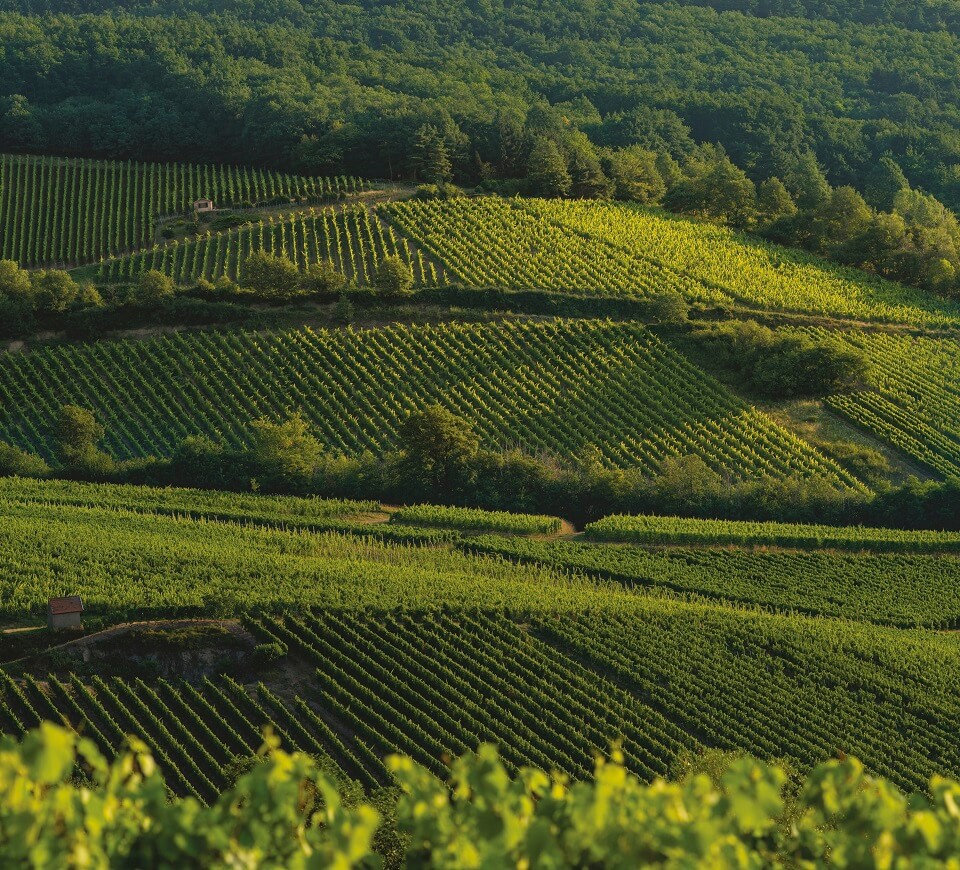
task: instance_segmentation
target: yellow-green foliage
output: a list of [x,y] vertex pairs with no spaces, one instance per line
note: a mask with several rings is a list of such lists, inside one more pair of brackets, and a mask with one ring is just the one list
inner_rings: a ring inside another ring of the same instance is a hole
[[853,269],[840,268],[814,256],[761,241],[715,224],[695,222],[635,206],[600,202],[533,200],[522,205],[530,214],[620,250],[625,258],[644,258],[653,270],[670,270],[711,291],[752,308],[775,309],[875,320],[922,324],[957,323],[960,313],[957,305]]
[[[884,780],[869,777],[856,759],[827,762],[813,771],[802,788],[787,825],[783,770],[745,758],[730,761],[716,784],[701,773],[676,782],[641,783],[620,765],[618,756],[597,763],[594,780],[570,786],[562,779],[527,767],[511,778],[491,745],[454,761],[448,785],[402,756],[390,757],[389,764],[402,792],[395,810],[398,829],[407,834],[407,863],[420,866],[451,868],[508,867],[648,866],[749,867],[826,865],[842,867],[934,866],[960,855],[960,784],[937,777],[930,780],[929,797],[906,798]],[[135,741],[130,752],[109,766],[90,742],[54,725],[45,725],[18,744],[6,738],[0,746],[0,861],[10,867],[202,867],[277,866],[296,868],[375,866],[381,862],[371,848],[382,816],[369,804],[346,807],[335,789],[307,755],[285,753],[268,741],[261,760],[209,808],[190,798],[171,802],[149,754]],[[78,785],[68,779],[77,764],[91,774],[90,783]]]

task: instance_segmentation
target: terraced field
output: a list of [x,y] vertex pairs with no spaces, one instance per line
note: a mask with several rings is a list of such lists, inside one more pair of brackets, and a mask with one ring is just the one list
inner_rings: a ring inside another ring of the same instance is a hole
[[409,412],[437,402],[471,421],[488,447],[519,447],[565,459],[594,443],[609,464],[655,471],[667,456],[698,455],[711,467],[733,478],[819,476],[839,487],[859,487],[855,480],[831,461],[712,380],[642,326],[595,321],[505,322],[494,324],[467,324],[328,331],[301,330],[264,335],[239,332],[182,334],[151,340],[63,346],[0,358],[0,439],[50,456],[50,424],[61,404],[72,402],[94,410],[107,429],[106,448],[117,458],[170,454],[185,436],[203,434],[235,445],[243,443],[250,421],[301,411],[328,450],[356,455],[365,450],[379,453],[397,446],[399,427]]

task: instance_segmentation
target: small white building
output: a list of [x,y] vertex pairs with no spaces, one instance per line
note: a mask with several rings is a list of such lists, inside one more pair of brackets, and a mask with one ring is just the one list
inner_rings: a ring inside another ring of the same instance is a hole
[[48,628],[52,630],[82,628],[82,615],[84,610],[81,596],[66,596],[48,599]]
[[202,198],[197,200],[193,203],[193,207],[196,212],[202,213],[215,211],[215,205],[212,199]]

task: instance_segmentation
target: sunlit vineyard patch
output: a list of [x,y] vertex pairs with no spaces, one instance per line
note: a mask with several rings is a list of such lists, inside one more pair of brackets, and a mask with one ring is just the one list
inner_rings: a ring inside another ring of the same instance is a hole
[[794,476],[819,477],[839,487],[859,485],[846,472],[764,414],[747,405],[639,324],[587,321],[507,322],[492,324],[454,324],[318,331],[307,329],[267,334],[237,332],[178,334],[145,341],[116,341],[48,348],[0,358],[0,439],[51,456],[50,425],[60,405],[69,402],[94,409],[106,428],[105,447],[116,457],[168,456],[187,435],[203,435],[242,445],[250,421],[302,412],[328,450],[342,454],[382,453],[398,446],[400,426],[410,412],[437,402],[470,421],[488,448],[521,448],[533,454],[568,459],[595,444],[607,464],[657,472],[667,457],[698,456],[710,467],[733,479]]

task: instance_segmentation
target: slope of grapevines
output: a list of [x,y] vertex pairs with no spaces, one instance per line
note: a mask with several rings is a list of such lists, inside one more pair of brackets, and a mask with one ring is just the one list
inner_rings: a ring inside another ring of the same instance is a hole
[[449,274],[467,285],[541,289],[639,297],[664,289],[676,290],[692,300],[711,302],[731,301],[725,295],[683,275],[604,241],[590,238],[546,220],[525,208],[520,202],[494,198],[437,201],[409,200],[379,207],[389,221],[441,262]]
[[831,397],[826,401],[829,406],[933,471],[945,476],[960,477],[960,343],[953,339],[845,331],[840,337],[862,352],[871,363],[874,388],[863,391]]
[[707,287],[752,308],[783,310],[873,320],[929,325],[960,322],[960,306],[924,292],[881,279],[858,270],[838,267],[812,255],[774,245],[712,223],[698,222],[635,206],[606,202],[550,200],[524,200],[521,207],[530,214],[576,233],[596,243],[611,245],[625,257],[650,264],[651,274],[666,270],[684,276],[684,280]]
[[345,739],[358,736],[376,757],[399,749],[438,773],[445,758],[490,740],[500,746],[510,769],[534,763],[578,779],[591,776],[593,755],[618,739],[628,767],[647,780],[668,773],[680,758],[711,746],[789,760],[801,770],[841,751],[856,754],[872,769],[909,788],[922,788],[931,773],[960,770],[960,751],[952,737],[950,721],[960,710],[956,697],[957,646],[935,640],[901,640],[894,631],[804,619],[748,614],[693,605],[637,599],[637,607],[627,612],[505,614],[499,611],[446,610],[373,612],[333,610],[261,619],[265,630],[315,666],[317,699]]
[[198,198],[212,198],[218,207],[273,203],[316,202],[361,190],[364,183],[354,178],[317,178],[288,175],[268,170],[209,165],[148,164],[0,154],[0,259],[12,259],[24,266],[83,264],[152,245],[159,215],[187,212]]
[[209,802],[228,784],[238,761],[252,756],[262,743],[261,728],[270,724],[285,746],[309,752],[341,783],[351,779],[369,788],[389,782],[382,758],[400,750],[441,776],[446,759],[488,741],[498,744],[508,771],[532,764],[581,780],[592,776],[594,755],[618,741],[627,768],[646,780],[669,775],[680,763],[709,747],[786,760],[801,771],[840,752],[857,754],[869,768],[908,790],[923,789],[932,773],[958,775],[960,755],[949,724],[957,717],[957,647],[930,635],[916,639],[866,627],[638,599],[633,612],[510,613],[498,610],[309,610],[286,616],[262,614],[244,620],[259,641],[273,643],[314,673],[312,680],[301,680],[295,696],[281,697],[260,681],[244,685],[227,676],[185,682],[68,674],[11,676],[0,670],[0,732],[19,735],[46,719],[80,730],[110,756],[123,747],[126,733],[138,736],[153,752],[173,792]]
[[538,288],[575,292],[641,296],[664,290],[678,291],[690,301],[783,310],[871,320],[935,325],[960,322],[960,306],[856,270],[839,268],[813,256],[766,243],[713,224],[701,223],[641,208],[609,202],[480,198],[430,202],[406,201],[380,207],[387,219],[443,263],[450,275],[472,286],[496,285],[511,288]]
[[867,621],[905,627],[957,628],[960,624],[960,560],[955,555],[891,553],[842,553],[818,548],[804,551],[683,548],[679,541],[653,549],[566,541],[535,541],[521,538],[484,535],[462,542],[473,552],[502,555],[522,563],[584,572],[599,579],[615,581],[628,587],[668,590],[676,594],[787,611]]
[[418,249],[414,249],[362,205],[340,208],[313,209],[277,220],[271,217],[239,228],[201,236],[178,243],[159,245],[130,256],[104,261],[100,267],[100,277],[106,280],[134,279],[144,270],[155,269],[170,275],[179,283],[190,283],[202,278],[214,280],[224,275],[243,282],[243,262],[252,252],[263,250],[287,257],[302,269],[328,258],[342,274],[362,285],[370,283],[381,260],[388,256],[399,256],[411,266],[416,284],[436,284],[443,273]]
[[31,674],[15,679],[0,670],[0,733],[20,736],[43,721],[52,721],[75,730],[94,741],[100,751],[112,758],[128,748],[127,735],[139,737],[153,754],[171,790],[178,796],[191,796],[209,804],[231,783],[236,764],[251,761],[263,744],[263,728],[269,724],[286,748],[304,751],[316,757],[322,769],[343,784],[355,778],[363,785],[377,785],[315,714],[312,719],[301,711],[302,698],[280,699],[263,685],[245,687],[229,677],[206,679],[196,685],[165,680],[111,677],[42,674],[42,680]]
[[[925,556],[842,557],[832,571],[826,554],[671,552],[644,554],[630,548],[491,537],[461,544],[491,553],[468,552],[442,542],[430,545],[389,544],[355,536],[271,530],[216,521],[62,503],[67,484],[56,483],[51,504],[0,498],[0,617],[42,621],[48,595],[82,594],[89,624],[175,616],[242,616],[259,643],[272,644],[282,659],[271,667],[297,669],[297,685],[272,680],[261,664],[246,686],[225,677],[184,683],[59,673],[52,678],[23,664],[0,674],[0,731],[18,735],[42,719],[69,722],[112,754],[128,732],[138,735],[156,754],[174,791],[211,800],[240,760],[261,744],[260,727],[271,722],[284,743],[316,754],[337,775],[370,786],[385,783],[382,757],[399,749],[439,772],[443,758],[490,739],[502,747],[510,769],[532,763],[579,778],[591,775],[593,754],[619,739],[629,767],[647,779],[670,772],[681,758],[710,746],[788,760],[799,770],[840,752],[853,753],[904,788],[922,787],[930,773],[960,773],[960,751],[951,729],[960,711],[960,650],[954,634],[885,628],[864,622],[767,613],[741,607],[677,600],[676,591],[623,583],[626,576],[659,575],[665,584],[707,594],[753,591],[758,603],[778,606],[777,589],[792,587],[800,604],[843,604],[857,620],[875,618],[884,606],[904,613],[950,606],[951,568]],[[303,500],[293,500],[288,512],[273,498],[264,505],[267,516],[299,511]],[[176,506],[204,505],[205,494],[172,493]],[[858,570],[880,560],[892,562],[888,576]],[[600,570],[625,575],[613,583],[596,577]],[[287,687],[280,697],[260,680]]]
[[491,324],[454,324],[318,331],[307,329],[264,335],[245,332],[180,334],[143,341],[119,341],[54,347],[0,357],[0,439],[51,456],[50,425],[60,405],[70,402],[93,409],[106,427],[105,447],[118,458],[170,454],[185,436],[203,434],[239,446],[252,419],[302,412],[328,450],[348,454],[379,453],[397,446],[399,427],[410,412],[437,402],[471,421],[489,448],[519,446],[533,453],[567,457],[595,444],[608,464],[656,470],[668,456],[697,455],[718,471],[735,478],[819,476],[840,486],[858,486],[853,478],[801,440],[737,398],[640,325],[592,321],[506,322]]

